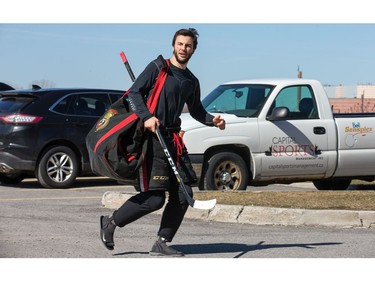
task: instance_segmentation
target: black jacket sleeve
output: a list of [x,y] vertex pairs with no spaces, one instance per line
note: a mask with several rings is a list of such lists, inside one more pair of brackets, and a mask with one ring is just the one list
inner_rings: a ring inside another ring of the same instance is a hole
[[188,99],[186,103],[187,103],[188,109],[191,116],[198,121],[207,126],[214,126],[214,124],[211,120],[215,117],[214,116],[207,112],[204,108],[202,104],[200,99],[201,97],[199,80],[196,78],[196,87],[193,95]]

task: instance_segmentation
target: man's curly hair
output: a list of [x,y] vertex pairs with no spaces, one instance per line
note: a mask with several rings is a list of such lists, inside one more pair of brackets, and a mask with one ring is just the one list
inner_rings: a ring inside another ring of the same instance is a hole
[[173,38],[172,42],[172,46],[174,46],[175,42],[177,36],[181,35],[185,36],[189,36],[189,37],[193,38],[193,49],[195,50],[197,47],[198,43],[198,39],[199,35],[196,29],[192,28],[189,28],[185,29],[181,29],[176,32]]

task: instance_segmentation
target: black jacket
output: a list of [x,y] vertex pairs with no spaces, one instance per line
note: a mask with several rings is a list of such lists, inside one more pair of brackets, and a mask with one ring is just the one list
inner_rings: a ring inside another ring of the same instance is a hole
[[[170,63],[168,75],[160,95],[157,111],[155,115],[165,127],[177,127],[181,124],[179,118],[186,102],[189,112],[194,119],[208,126],[214,126],[212,120],[214,117],[205,110],[202,105],[200,99],[200,88],[199,81],[188,68],[184,70],[176,67]],[[129,90],[128,98],[134,112],[144,121],[152,117],[145,103],[148,97],[152,92],[155,81],[164,62],[160,55],[158,58],[149,63],[142,73],[139,76]]]

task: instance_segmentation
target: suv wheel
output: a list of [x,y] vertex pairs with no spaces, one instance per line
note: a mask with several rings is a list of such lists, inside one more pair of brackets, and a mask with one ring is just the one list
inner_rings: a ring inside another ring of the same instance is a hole
[[221,152],[216,154],[210,158],[207,171],[205,177],[205,190],[224,190],[229,191],[242,190],[246,190],[248,181],[249,175],[245,161],[238,154],[230,152]]
[[78,175],[79,169],[79,165],[76,154],[69,147],[63,146],[54,146],[45,151],[41,159],[37,168],[37,176],[38,180],[43,187],[50,188],[65,188],[70,187],[75,180]]

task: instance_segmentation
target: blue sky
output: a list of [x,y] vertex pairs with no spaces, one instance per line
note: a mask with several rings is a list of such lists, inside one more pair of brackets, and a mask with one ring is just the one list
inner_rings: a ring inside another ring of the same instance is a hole
[[[265,17],[265,21],[242,23],[231,22],[231,17],[222,23],[199,21],[167,23],[154,23],[155,19],[150,16],[151,22],[141,23],[134,21],[116,23],[118,19],[113,20],[99,17],[99,22],[85,23],[85,18],[80,22],[70,23],[68,18],[66,22],[59,21],[55,22],[48,17],[43,21],[36,12],[35,19],[24,22],[22,17],[0,24],[0,81],[10,84],[17,88],[27,88],[35,81],[46,81],[57,87],[91,87],[121,89],[126,90],[132,83],[120,59],[119,52],[125,51],[136,77],[151,60],[161,54],[168,59],[172,52],[171,42],[174,32],[178,29],[186,27],[195,27],[200,34],[198,47],[188,66],[200,80],[203,97],[220,83],[241,79],[268,78],[296,78],[298,66],[303,73],[303,77],[320,80],[323,84],[338,85],[355,85],[361,83],[375,83],[375,24],[353,21],[346,23],[342,21],[322,23],[312,21],[291,23],[281,21],[273,24],[269,17]],[[299,10],[289,13],[291,20],[295,14],[301,14]],[[55,11],[57,18],[60,13]],[[92,22],[90,17],[86,22]]]

